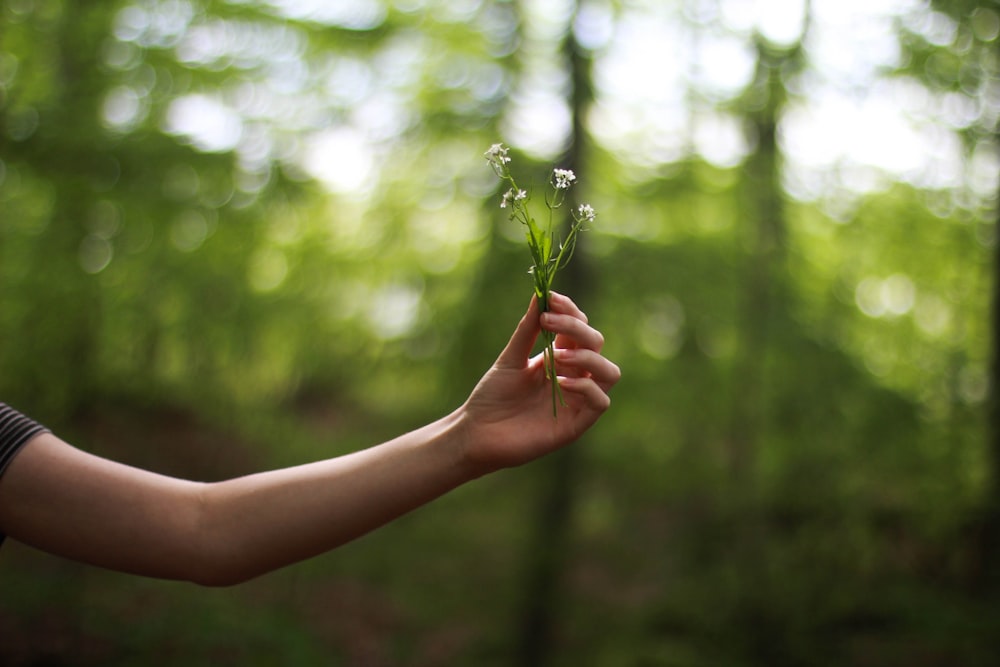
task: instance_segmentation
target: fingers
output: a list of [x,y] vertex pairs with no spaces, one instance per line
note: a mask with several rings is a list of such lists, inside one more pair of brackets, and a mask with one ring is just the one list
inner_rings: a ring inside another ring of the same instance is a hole
[[598,353],[592,350],[582,348],[578,349],[556,349],[556,360],[559,374],[566,377],[580,377],[592,379],[602,391],[607,392],[621,379],[621,372],[618,366]]
[[611,401],[608,393],[590,378],[575,377],[560,377],[560,386],[565,393],[579,395],[594,412],[592,419],[609,408]]
[[580,319],[587,324],[588,319],[585,313],[568,297],[556,292],[550,292],[549,305],[550,311],[555,312],[572,315]]
[[526,366],[536,340],[541,330],[539,319],[539,307],[537,297],[533,296],[526,313],[520,321],[506,346],[497,361],[497,367],[520,369]]
[[588,325],[585,320],[574,314],[565,314],[550,311],[541,315],[541,326],[560,337],[557,341],[560,347],[579,347],[599,351],[604,347],[604,337],[598,330]]
[[[512,369],[523,369],[528,365],[530,356],[542,327],[557,335],[557,363],[560,375],[570,382],[566,390],[582,393],[590,405],[600,409],[605,400],[592,392],[605,394],[619,381],[621,374],[619,367],[599,354],[605,344],[603,334],[588,324],[587,317],[571,299],[558,293],[552,293],[549,303],[550,311],[541,314],[537,298],[533,296],[526,312],[497,361],[497,367]],[[574,380],[587,380],[580,384]]]
[[556,361],[559,374],[559,383],[565,394],[578,395],[589,409],[578,414],[591,422],[610,407],[609,391],[620,380],[621,372],[618,366],[594,350],[585,348],[565,348],[556,350]]

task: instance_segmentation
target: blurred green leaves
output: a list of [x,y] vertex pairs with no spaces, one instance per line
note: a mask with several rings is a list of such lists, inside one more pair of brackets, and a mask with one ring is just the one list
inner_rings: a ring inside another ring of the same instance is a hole
[[[480,153],[498,137],[524,150],[524,166],[539,175],[569,147],[572,80],[558,44],[569,33],[592,62],[592,97],[581,112],[581,188],[602,217],[579,250],[593,276],[576,298],[607,337],[607,354],[625,370],[611,410],[586,445],[557,665],[600,656],[601,664],[911,664],[914,646],[938,650],[948,664],[990,664],[987,637],[997,624],[983,601],[965,594],[978,580],[975,512],[989,483],[983,406],[989,392],[991,259],[996,243],[997,8],[994,3],[791,3],[786,12],[748,12],[740,2],[284,2],[157,0],[79,4],[63,0],[3,0],[0,14],[0,396],[101,452],[109,440],[128,440],[115,454],[176,447],[168,437],[146,442],[144,428],[171,434],[168,406],[240,441],[219,446],[218,460],[243,446],[257,468],[349,451],[454,408],[500,349],[531,294],[520,235],[494,208],[499,193]],[[359,545],[256,587],[211,598],[74,571],[81,587],[51,613],[74,622],[108,586],[116,592],[87,632],[114,644],[115,622],[147,595],[160,605],[142,638],[207,654],[252,632],[275,655],[338,655],[345,664],[364,664],[364,647],[336,632],[353,609],[326,610],[316,590],[347,591],[370,637],[397,637],[381,661],[500,665],[509,654],[516,547],[522,543],[536,471],[528,469],[485,481]],[[1,577],[41,581],[58,565],[20,553]],[[38,619],[43,602],[24,589],[0,613]],[[92,662],[129,665],[131,643]],[[194,606],[210,639],[179,610]],[[109,413],[120,415],[112,429],[94,428]],[[177,446],[177,474],[189,457]]]

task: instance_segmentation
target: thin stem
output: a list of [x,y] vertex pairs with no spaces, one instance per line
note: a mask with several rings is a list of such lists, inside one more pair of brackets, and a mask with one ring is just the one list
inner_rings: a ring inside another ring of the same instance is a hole
[[[501,208],[511,207],[510,220],[519,222],[526,227],[526,235],[533,262],[530,272],[534,280],[534,287],[542,313],[549,310],[550,291],[558,270],[567,264],[575,249],[577,232],[581,229],[583,221],[579,216],[571,213],[572,223],[565,240],[555,247],[556,217],[555,211],[565,203],[566,191],[576,177],[568,170],[555,170],[550,181],[551,199],[546,193],[545,202],[548,212],[548,218],[540,227],[528,212],[526,201],[527,195],[520,190],[508,167],[507,149],[496,143],[486,154],[497,176],[510,187],[501,200]],[[547,331],[543,331],[543,363],[545,373],[552,386],[553,417],[557,418],[558,406],[566,404],[559,384],[555,360],[555,335]]]

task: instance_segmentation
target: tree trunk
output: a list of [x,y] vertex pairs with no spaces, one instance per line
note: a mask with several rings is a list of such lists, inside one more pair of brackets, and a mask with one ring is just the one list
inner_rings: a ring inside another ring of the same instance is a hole
[[[994,599],[1000,599],[1000,240],[994,244],[993,284],[991,322],[991,348],[990,389],[987,404],[987,445],[990,468],[982,526],[982,550],[981,559],[983,571],[984,585],[981,590]],[[994,144],[1000,147],[1000,125],[994,131]],[[1000,239],[1000,209],[995,222],[997,238]]]
[[[562,601],[562,585],[569,563],[574,509],[581,466],[582,448],[586,446],[585,439],[551,456],[540,465],[540,490],[534,515],[535,523],[524,562],[523,597],[518,618],[516,654],[513,663],[519,667],[539,667],[548,663],[556,643],[558,611]],[[573,86],[570,101],[573,126],[570,145],[560,165],[580,175],[584,172],[583,147],[586,135],[583,126],[583,114],[592,97],[591,60],[576,41],[570,28],[562,46],[563,55],[571,70]],[[556,289],[570,295],[581,304],[590,281],[591,271],[585,260],[586,234],[581,234],[573,260],[560,272]],[[565,204],[566,210],[577,204],[571,188]]]
[[766,447],[774,401],[771,389],[776,380],[772,364],[782,343],[781,337],[788,325],[789,293],[785,290],[787,234],[778,128],[787,97],[781,73],[797,65],[802,55],[800,44],[780,49],[759,36],[755,40],[758,64],[755,79],[746,93],[747,124],[757,146],[747,160],[744,174],[743,247],[739,251],[746,261],[742,277],[741,309],[735,316],[740,341],[730,383],[731,396],[728,447],[729,483],[720,501],[730,529],[732,549],[727,555],[736,565],[737,588],[733,624],[744,629],[744,650],[764,664],[790,664],[781,641],[774,640],[783,631],[768,602],[775,583],[767,561],[764,490],[759,475],[758,462],[762,447]]
[[768,381],[768,360],[775,347],[775,336],[786,309],[786,295],[782,287],[786,245],[785,212],[781,181],[780,149],[777,143],[777,130],[786,95],[780,73],[796,55],[796,50],[777,50],[759,37],[756,41],[758,63],[755,78],[747,92],[749,112],[744,122],[757,145],[745,164],[742,250],[746,262],[741,281],[743,288],[736,324],[740,339],[731,382],[730,420],[727,441],[730,479],[733,485],[731,498],[742,508],[755,500],[755,465],[761,440],[767,431]]

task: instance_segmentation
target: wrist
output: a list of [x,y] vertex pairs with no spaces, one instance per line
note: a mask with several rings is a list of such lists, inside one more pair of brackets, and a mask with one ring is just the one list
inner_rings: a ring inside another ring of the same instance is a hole
[[448,424],[447,428],[452,437],[453,454],[456,467],[460,470],[464,479],[473,480],[492,472],[497,468],[476,454],[476,445],[477,441],[476,430],[477,425],[466,402],[442,420]]

